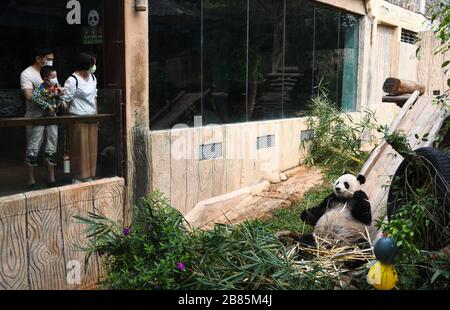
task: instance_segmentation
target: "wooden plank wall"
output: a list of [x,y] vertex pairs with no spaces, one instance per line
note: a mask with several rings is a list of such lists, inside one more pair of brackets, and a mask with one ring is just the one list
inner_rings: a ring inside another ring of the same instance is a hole
[[378,25],[377,51],[372,51],[372,56],[375,62],[374,73],[372,73],[373,78],[373,82],[369,89],[369,96],[375,96],[372,100],[369,105],[372,109],[376,105],[381,103],[383,94],[382,86],[387,77],[389,77],[393,74],[391,73],[392,51],[392,46],[395,29],[391,27],[384,25]]
[[442,67],[443,62],[450,59],[450,51],[443,55],[439,54],[435,55],[435,50],[439,47],[439,43],[432,32],[423,32],[421,35],[422,39],[419,53],[418,68],[418,82],[419,82],[425,85],[426,91],[425,95],[433,96],[433,91],[440,91],[441,94],[448,89],[447,80],[449,76],[449,73],[445,74],[444,70]]
[[[100,212],[119,223],[123,223],[124,193],[124,180],[120,178],[112,178],[83,184],[32,192],[19,195],[0,198],[0,289],[6,290],[13,289],[37,290],[82,289],[92,288],[97,285],[102,274],[98,258],[94,257],[90,260],[87,273],[83,273],[84,253],[79,250],[79,246],[86,246],[87,240],[84,235],[85,227],[72,217],[78,215],[87,216],[87,212]],[[75,265],[73,261],[79,261],[81,269],[81,284],[68,284],[67,276]]]
[[398,70],[398,78],[408,80],[417,81],[418,71],[418,61],[416,55],[417,46],[416,45],[400,42],[399,54],[398,63],[399,61]]
[[[307,129],[306,119],[292,119],[236,124],[210,127],[177,129],[164,131],[155,131],[151,133],[152,157],[152,180],[153,190],[157,189],[164,193],[173,206],[185,215],[200,201],[237,190],[243,187],[260,182],[266,172],[283,171],[299,165],[301,153],[300,140],[301,131]],[[199,148],[201,144],[222,143],[222,157],[208,160],[199,160]],[[257,136],[275,135],[275,147],[266,149],[256,150],[256,144]]]

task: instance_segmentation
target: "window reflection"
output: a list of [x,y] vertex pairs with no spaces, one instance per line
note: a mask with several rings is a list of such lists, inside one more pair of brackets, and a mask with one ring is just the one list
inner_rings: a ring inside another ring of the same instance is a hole
[[[25,128],[31,120],[24,116],[26,103],[20,87],[20,73],[35,62],[34,48],[50,48],[54,54],[54,66],[58,74],[59,83],[63,84],[74,71],[74,57],[82,51],[96,56],[96,65],[98,69],[95,73],[98,91],[98,118],[93,121],[99,125],[97,162],[95,178],[100,178],[120,175],[121,153],[120,133],[121,119],[119,107],[122,99],[121,83],[116,83],[116,77],[120,82],[121,76],[118,72],[123,64],[123,59],[119,48],[104,48],[113,46],[118,47],[117,34],[122,27],[122,22],[115,17],[122,13],[119,0],[81,0],[81,24],[68,25],[66,18],[68,11],[66,7],[67,1],[35,0],[0,1],[0,68],[3,73],[0,77],[0,148],[0,196],[20,193],[29,190],[25,162],[26,137]],[[56,186],[71,184],[73,180],[73,175],[64,171],[64,163],[69,142],[66,130],[69,123],[59,122],[58,127],[58,143],[55,168]],[[47,168],[44,158],[44,141],[35,169],[36,189],[41,189],[49,187]],[[59,121],[56,116],[52,121]]]
[[322,6],[307,0],[196,0],[188,1],[178,0],[164,1],[151,1],[150,18],[151,100],[150,104],[151,116],[150,124],[152,129],[168,129],[181,122],[192,127],[195,114],[203,117],[203,124],[220,124],[297,117],[305,110],[315,88],[321,84],[329,90],[331,99],[345,110],[352,111],[356,109],[358,46],[358,19],[353,15]]

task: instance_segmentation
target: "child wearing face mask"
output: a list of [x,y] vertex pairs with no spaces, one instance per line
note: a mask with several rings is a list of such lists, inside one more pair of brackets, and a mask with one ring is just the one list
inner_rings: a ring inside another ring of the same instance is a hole
[[43,110],[47,112],[49,116],[55,116],[57,111],[62,103],[61,96],[65,95],[64,94],[64,89],[60,86],[57,78],[57,74],[56,70],[52,67],[48,66],[44,66],[41,70],[41,76],[44,82],[40,86],[34,90],[33,95],[31,101]]
[[[58,135],[58,129],[57,125],[51,125],[47,126],[32,126],[28,128],[27,151],[27,163],[32,167],[37,166],[37,158],[45,135],[46,139],[45,154],[44,159],[48,166],[49,181],[47,186],[51,187],[55,186],[54,167],[56,164],[56,158]],[[43,83],[33,91],[33,92],[30,104],[35,105],[41,112],[32,117],[55,117],[58,109],[62,104],[61,96],[64,96],[64,89],[59,86],[56,70],[50,66],[43,66],[40,72]]]

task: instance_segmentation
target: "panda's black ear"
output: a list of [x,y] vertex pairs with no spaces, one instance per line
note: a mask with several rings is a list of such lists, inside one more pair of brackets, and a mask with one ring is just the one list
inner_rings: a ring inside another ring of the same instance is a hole
[[365,184],[366,180],[365,176],[361,174],[359,174],[357,178],[357,179],[361,185]]

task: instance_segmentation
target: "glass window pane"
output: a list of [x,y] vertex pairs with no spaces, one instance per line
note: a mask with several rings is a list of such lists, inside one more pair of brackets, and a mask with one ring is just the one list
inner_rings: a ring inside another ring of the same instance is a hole
[[283,64],[284,60],[283,56],[284,44],[284,13],[285,15],[284,1],[276,0],[264,0],[260,1],[250,1],[249,22],[249,94],[248,98],[249,106],[249,120],[261,120],[278,119],[282,118],[283,102],[283,92],[285,86],[283,82]]
[[170,1],[160,0],[154,0],[149,2],[150,7],[149,11],[150,25],[149,35],[150,53],[150,123],[151,129],[167,129],[181,123],[193,126],[194,116],[201,114],[202,89],[201,84],[201,0],[174,0]]
[[[46,110],[37,108],[38,114],[25,116],[26,107],[31,105],[30,101],[26,102],[20,88],[20,76],[23,71],[33,65],[36,58],[34,48],[50,48],[54,56],[54,64],[61,87],[74,71],[74,58],[81,52],[87,52],[96,56],[96,65],[98,69],[95,73],[98,91],[98,114],[112,114],[99,118],[98,139],[95,145],[97,155],[92,158],[89,179],[120,175],[118,168],[121,154],[119,139],[119,129],[121,117],[116,109],[122,101],[122,91],[118,89],[106,89],[112,85],[117,88],[121,86],[121,81],[114,84],[110,81],[121,76],[119,72],[123,63],[123,56],[119,49],[106,48],[119,40],[115,37],[122,27],[121,20],[113,17],[120,16],[120,0],[108,0],[106,7],[104,0],[80,0],[81,8],[81,24],[68,24],[66,17],[69,11],[66,7],[67,1],[34,0],[7,1],[0,4],[0,67],[3,73],[0,77],[0,118],[4,126],[0,130],[0,196],[24,192],[32,178],[28,177],[25,164],[27,143],[25,121],[33,121],[37,118],[44,118],[52,122],[64,114],[62,110],[57,117],[51,117]],[[53,130],[50,134],[52,147],[46,148],[46,133],[37,136],[42,143],[37,156],[37,166],[33,169],[37,189],[47,188],[50,180],[47,170],[47,160],[54,165],[56,186],[60,186],[72,183],[74,177],[73,166],[71,171],[65,170],[64,160],[70,143],[66,129],[68,125],[60,123],[57,127],[58,139]],[[47,151],[52,156],[44,156]],[[35,71],[39,78],[39,69]]]
[[[319,84],[329,91],[329,98],[339,106],[348,111],[356,110],[357,90],[358,58],[358,33],[359,25],[357,17],[350,14],[345,13],[307,1],[300,5],[298,0],[287,0],[286,31],[286,37],[285,48],[286,52],[285,81],[286,88],[291,92],[287,97],[293,101],[284,100],[284,117],[295,117],[301,115],[306,108],[309,100],[315,89]],[[301,74],[297,77],[289,76],[286,70],[296,70]]]
[[203,124],[216,124],[242,122],[247,120],[246,97],[247,63],[247,1],[211,0],[204,0],[203,5],[204,9],[203,52],[204,57],[203,68],[203,88],[208,94],[203,101]]
[[286,76],[285,81],[286,85],[286,89],[291,100],[286,100],[284,106],[284,117],[298,117],[300,112],[305,110],[307,104],[313,92],[313,88],[316,84],[313,78],[313,64],[314,52],[313,48],[314,42],[314,11],[315,7],[308,1],[301,1],[300,5],[298,0],[287,0],[286,29],[286,41],[285,46],[286,54],[285,58],[286,66],[291,68],[291,76]]

